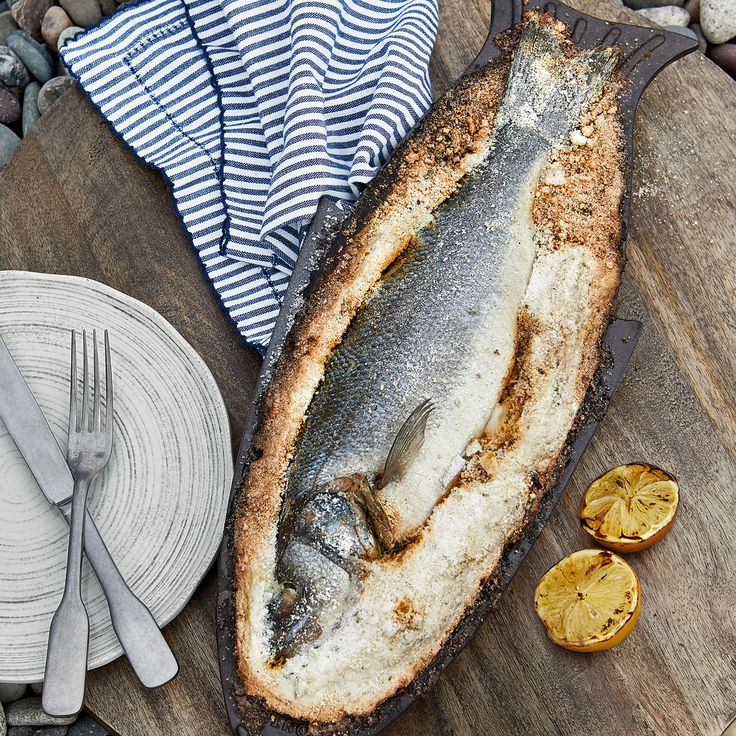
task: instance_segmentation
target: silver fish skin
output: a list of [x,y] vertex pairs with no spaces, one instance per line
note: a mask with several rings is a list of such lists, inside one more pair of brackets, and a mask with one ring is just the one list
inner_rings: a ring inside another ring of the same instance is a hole
[[[429,398],[435,407],[427,422],[424,446],[438,472],[422,486],[428,496],[416,519],[407,519],[407,529],[422,523],[446,488],[441,473],[488,420],[495,403],[491,394],[486,406],[468,402],[462,380],[478,363],[477,356],[496,340],[494,322],[509,305],[520,305],[532,270],[538,237],[531,221],[531,199],[542,170],[552,152],[564,146],[613,71],[616,59],[612,50],[598,49],[566,57],[552,27],[530,20],[519,36],[503,95],[494,120],[492,141],[487,158],[468,175],[458,191],[434,213],[434,223],[416,233],[416,239],[364,302],[326,366],[323,379],[310,405],[289,472],[279,525],[276,577],[280,587],[271,604],[274,652],[285,658],[336,626],[359,594],[363,563],[387,552],[385,520],[381,518],[381,499],[401,494],[396,483],[386,489],[388,496],[377,495],[385,462],[395,437],[414,410]],[[513,361],[513,345],[498,338],[500,359],[506,365]],[[438,437],[457,425],[463,429],[454,444]]]

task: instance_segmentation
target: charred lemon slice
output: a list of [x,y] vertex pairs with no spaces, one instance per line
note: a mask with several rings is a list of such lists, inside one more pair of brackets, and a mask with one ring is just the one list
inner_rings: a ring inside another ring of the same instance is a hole
[[647,548],[666,535],[674,522],[679,496],[678,485],[673,476],[658,468],[645,464],[630,464],[616,467],[606,473],[591,484],[583,496],[579,514],[583,529],[603,546],[621,553],[638,551]]
[[640,585],[633,568],[619,556],[606,550],[584,549],[567,556],[550,569],[540,580],[535,591],[535,609],[552,641],[569,650],[581,652],[593,652],[611,648],[622,642],[632,631],[638,618],[640,607]]

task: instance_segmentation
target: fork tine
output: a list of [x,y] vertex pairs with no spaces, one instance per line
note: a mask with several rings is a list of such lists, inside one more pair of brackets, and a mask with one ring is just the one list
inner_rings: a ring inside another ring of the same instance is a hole
[[111,451],[112,444],[114,419],[113,412],[114,407],[113,398],[113,376],[111,362],[111,357],[108,330],[106,329],[104,333],[105,355],[106,391],[106,412],[105,423],[106,445],[108,456]]
[[82,431],[87,431],[89,424],[89,389],[88,366],[87,343],[86,330],[83,330],[83,375],[81,421],[80,424]]
[[93,331],[93,352],[94,374],[94,392],[93,415],[93,424],[92,429],[99,432],[101,421],[101,391],[99,375],[98,347],[96,335],[96,328]]
[[72,329],[71,338],[71,369],[70,392],[69,427],[69,434],[77,433],[77,379],[77,359],[76,336],[75,331]]

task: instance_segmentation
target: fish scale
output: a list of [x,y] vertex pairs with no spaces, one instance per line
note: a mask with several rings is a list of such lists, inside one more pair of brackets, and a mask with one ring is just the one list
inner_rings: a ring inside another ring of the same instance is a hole
[[[279,529],[281,557],[277,566],[277,579],[295,586],[299,602],[294,609],[274,618],[276,647],[283,651],[312,640],[339,622],[340,612],[333,606],[321,617],[321,591],[333,565],[335,590],[343,588],[345,569],[361,569],[357,560],[337,560],[323,531],[335,523],[326,504],[318,508],[309,502],[336,480],[364,474],[370,484],[381,471],[399,429],[422,400],[431,399],[435,408],[426,427],[423,446],[405,476],[386,485],[376,496],[389,512],[398,539],[409,536],[424,522],[446,489],[446,473],[471,438],[479,434],[493,411],[514,358],[516,324],[539,243],[531,219],[532,196],[539,176],[551,153],[565,143],[612,70],[614,58],[610,50],[591,51],[566,58],[552,29],[532,22],[522,31],[495,120],[492,140],[486,159],[465,178],[457,192],[435,211],[433,224],[417,232],[414,244],[388,272],[360,308],[326,366],[324,377],[311,402],[290,469]],[[340,524],[341,535],[351,528],[356,540],[372,530],[358,498],[338,484],[334,489],[346,499],[340,508],[352,522]],[[316,551],[323,554],[319,576],[312,576],[306,559]],[[294,565],[299,549],[306,566]],[[305,557],[304,544],[312,549]]]

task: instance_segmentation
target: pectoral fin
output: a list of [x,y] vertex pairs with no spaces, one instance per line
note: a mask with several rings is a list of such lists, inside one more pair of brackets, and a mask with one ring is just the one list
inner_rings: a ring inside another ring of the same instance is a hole
[[427,399],[415,408],[401,427],[390,450],[382,473],[377,480],[376,486],[379,490],[394,481],[400,480],[414,461],[423,445],[428,418],[434,407],[431,400]]

